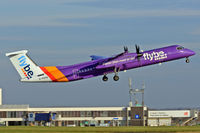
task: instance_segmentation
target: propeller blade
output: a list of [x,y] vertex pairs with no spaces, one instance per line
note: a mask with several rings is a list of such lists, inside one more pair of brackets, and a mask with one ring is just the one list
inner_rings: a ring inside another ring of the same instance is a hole
[[140,52],[140,48],[136,43],[135,46],[137,55],[136,59],[137,58],[140,63],[140,57],[144,55]]
[[128,52],[128,47],[126,46],[124,46],[124,52]]
[[136,48],[136,53],[139,55],[137,56],[142,56],[143,55],[140,51],[140,47],[136,44],[135,46]]
[[136,53],[139,54],[140,52],[140,48],[136,43],[135,45],[136,49]]

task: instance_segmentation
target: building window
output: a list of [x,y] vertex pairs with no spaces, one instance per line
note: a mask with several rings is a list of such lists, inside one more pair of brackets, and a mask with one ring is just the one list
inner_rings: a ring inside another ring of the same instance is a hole
[[100,116],[101,117],[108,117],[108,111],[101,111]]
[[7,113],[7,118],[16,118],[16,111],[10,111],[8,112]]
[[6,112],[4,111],[2,112],[0,112],[0,118],[6,118]]

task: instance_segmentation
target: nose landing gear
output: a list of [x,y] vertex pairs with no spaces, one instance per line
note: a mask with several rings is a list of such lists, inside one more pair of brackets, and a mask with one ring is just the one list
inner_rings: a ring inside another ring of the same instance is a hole
[[186,63],[190,63],[190,61],[188,57],[186,59]]

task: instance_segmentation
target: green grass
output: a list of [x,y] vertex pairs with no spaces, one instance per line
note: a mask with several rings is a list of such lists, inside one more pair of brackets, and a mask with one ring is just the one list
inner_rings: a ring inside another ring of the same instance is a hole
[[100,132],[109,133],[117,133],[136,132],[146,132],[144,133],[151,132],[151,133],[158,132],[179,132],[186,132],[184,133],[191,132],[198,132],[200,133],[200,126],[184,127],[34,127],[16,126],[11,126],[9,127],[0,127],[0,133],[63,133],[67,132],[72,133],[74,132],[79,133],[84,133],[82,132],[89,133],[96,133]]

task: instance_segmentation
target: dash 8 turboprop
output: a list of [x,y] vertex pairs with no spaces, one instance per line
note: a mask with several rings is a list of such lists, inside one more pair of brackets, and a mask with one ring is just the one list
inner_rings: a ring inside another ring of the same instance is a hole
[[140,51],[140,47],[136,45],[136,53],[129,53],[128,48],[124,46],[124,52],[115,56],[109,57],[97,56],[93,55],[89,57],[91,57],[91,61],[86,62],[78,64],[67,66],[39,66],[34,63],[27,55],[28,50],[24,50],[10,53],[5,53],[10,59],[12,63],[21,77],[21,81],[26,82],[65,82],[78,80],[90,78],[98,76],[103,75],[102,81],[107,81],[108,79],[107,74],[114,73],[113,80],[118,81],[119,79],[118,72],[136,68],[160,63],[179,59],[186,58],[186,63],[189,63],[189,57],[195,55],[195,52],[189,49],[183,47],[179,45],[174,45],[157,49],[146,51]]

